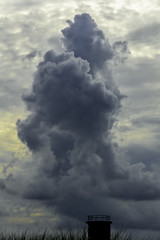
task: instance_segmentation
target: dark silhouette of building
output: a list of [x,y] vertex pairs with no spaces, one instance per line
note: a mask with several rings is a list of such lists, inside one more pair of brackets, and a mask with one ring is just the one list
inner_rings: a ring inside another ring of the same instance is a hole
[[86,222],[88,225],[88,240],[110,240],[110,226],[112,222],[110,220],[110,216],[104,215],[92,215],[88,216],[88,221]]

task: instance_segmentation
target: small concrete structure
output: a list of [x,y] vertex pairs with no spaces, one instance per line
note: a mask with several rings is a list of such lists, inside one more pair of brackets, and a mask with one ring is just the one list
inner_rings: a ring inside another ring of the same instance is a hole
[[110,216],[104,215],[92,215],[88,216],[88,221],[86,222],[88,225],[88,240],[110,240],[110,225],[112,222],[110,220]]

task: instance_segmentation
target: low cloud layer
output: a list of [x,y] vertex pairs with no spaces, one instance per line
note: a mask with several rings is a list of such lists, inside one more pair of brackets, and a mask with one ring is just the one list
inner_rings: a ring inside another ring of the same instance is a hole
[[27,95],[23,95],[23,99],[30,113],[26,119],[17,121],[18,136],[23,143],[27,145],[32,152],[35,165],[39,164],[36,172],[23,192],[23,197],[29,199],[36,199],[42,202],[48,206],[52,206],[58,213],[72,218],[83,219],[89,214],[108,213],[115,217],[120,217],[123,213],[131,227],[135,224],[137,220],[132,214],[131,204],[128,208],[122,204],[123,200],[134,200],[138,201],[159,199],[160,195],[160,190],[157,186],[153,188],[156,176],[145,170],[145,165],[142,163],[137,163],[131,164],[131,159],[121,155],[118,150],[117,144],[113,143],[111,131],[117,115],[121,107],[121,100],[123,96],[115,84],[110,67],[112,62],[124,62],[128,53],[127,43],[119,41],[111,45],[89,14],[83,14],[81,15],[76,15],[73,22],[68,20],[69,27],[62,30],[63,37],[62,40],[65,48],[64,52],[59,54],[52,50],[47,52],[44,56],[43,61],[39,63],[35,74],[31,93]]
[[24,60],[29,59],[27,60],[32,60],[33,59],[37,56],[41,57],[39,56],[41,56],[41,52],[37,50],[34,50],[24,56],[23,59]]

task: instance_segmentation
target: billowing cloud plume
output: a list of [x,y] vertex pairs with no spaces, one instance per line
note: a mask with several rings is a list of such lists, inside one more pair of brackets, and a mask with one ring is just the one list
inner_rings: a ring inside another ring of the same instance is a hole
[[80,57],[85,60],[87,60],[90,65],[92,72],[95,68],[97,69],[98,67],[98,69],[103,67],[106,61],[112,59],[114,53],[108,41],[105,37],[103,32],[99,29],[94,21],[90,16],[89,14],[83,14],[81,15],[76,15],[73,22],[69,20],[66,22],[68,22],[70,26],[62,30],[62,32],[64,36],[63,41],[67,51],[73,51],[75,56],[76,57]]
[[40,164],[35,179],[34,177],[23,194],[25,198],[37,199],[45,202],[46,204],[51,205],[60,213],[72,217],[79,218],[84,217],[90,212],[98,213],[108,209],[102,200],[111,194],[107,183],[113,180],[126,178],[127,174],[121,165],[117,160],[115,150],[117,146],[112,141],[111,130],[117,114],[121,106],[120,102],[123,97],[114,83],[111,72],[109,70],[109,62],[113,60],[116,54],[117,56],[116,45],[123,46],[121,53],[125,50],[125,43],[117,43],[113,48],[110,44],[89,14],[75,15],[74,22],[68,21],[69,27],[62,30],[63,36],[63,42],[66,49],[64,53],[58,54],[51,50],[46,53],[42,62],[39,63],[35,75],[31,93],[22,97],[30,113],[26,120],[17,120],[18,135],[22,142],[26,144],[36,157]]

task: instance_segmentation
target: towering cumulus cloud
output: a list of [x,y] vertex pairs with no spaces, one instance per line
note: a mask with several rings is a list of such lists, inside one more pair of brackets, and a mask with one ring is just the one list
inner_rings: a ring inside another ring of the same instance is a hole
[[74,23],[70,22],[72,21],[66,21],[69,23],[69,27],[66,28],[62,30],[64,37],[63,41],[67,51],[73,51],[75,56],[76,57],[80,57],[83,59],[88,61],[90,65],[92,72],[96,67],[96,70],[103,67],[105,62],[113,57],[113,52],[111,47],[109,43],[105,37],[102,31],[97,28],[96,24],[91,17],[87,14],[82,14],[84,15],[76,15],[74,19]]
[[18,135],[22,142],[26,144],[30,150],[40,158],[40,167],[32,181],[28,186],[24,196],[28,198],[43,200],[47,204],[52,205],[59,213],[73,217],[80,218],[90,212],[102,212],[101,206],[97,204],[101,196],[107,196],[108,192],[107,182],[114,178],[115,179],[123,178],[124,172],[119,166],[116,160],[110,132],[114,122],[115,114],[119,111],[121,96],[112,79],[111,74],[107,72],[109,61],[112,60],[115,54],[114,49],[110,44],[89,14],[75,15],[74,22],[68,21],[69,27],[62,30],[63,38],[62,40],[66,50],[63,54],[57,54],[53,51],[48,51],[45,55],[43,61],[39,63],[37,71],[35,75],[31,93],[22,97],[31,114],[23,121],[19,120],[17,122]]

